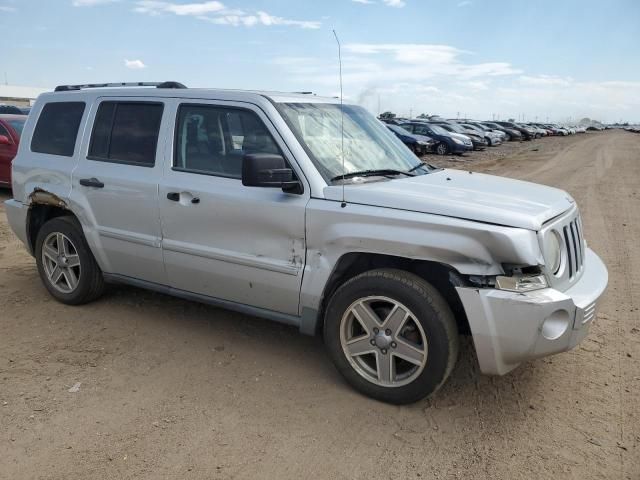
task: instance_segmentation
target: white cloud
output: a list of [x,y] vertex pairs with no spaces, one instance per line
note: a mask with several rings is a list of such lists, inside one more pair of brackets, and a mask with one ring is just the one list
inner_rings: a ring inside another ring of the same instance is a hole
[[565,78],[561,77],[546,75],[542,75],[532,76],[524,75],[519,77],[519,81],[524,85],[541,86],[568,86],[572,84],[572,80],[569,76]]
[[5,12],[15,12],[16,10],[16,8],[15,7],[5,6],[0,5],[0,11]]
[[[640,120],[640,81],[627,81],[615,80],[594,82],[577,80],[571,77],[525,72],[506,61],[473,62],[474,54],[449,45],[370,43],[357,43],[343,45],[343,77],[345,98],[350,97],[373,112],[378,112],[378,98],[381,110],[390,110],[406,116],[411,111],[438,114],[448,118],[459,115],[476,118],[517,118],[524,113],[527,120],[558,121],[587,117],[608,121]],[[279,57],[274,60],[278,70],[284,72],[291,90],[310,90],[325,94],[333,92],[339,84],[337,58]]]
[[382,0],[383,3],[388,6],[397,8],[401,8],[405,6],[407,3],[403,0]]
[[125,59],[124,62],[126,68],[136,70],[142,69],[146,68],[146,66],[140,59],[132,60]]
[[225,10],[225,5],[218,1],[207,1],[199,3],[177,4],[163,1],[149,0],[137,1],[135,11],[142,13],[147,13],[153,15],[163,13],[172,13],[183,16],[188,15],[195,16],[199,16]]
[[211,1],[183,4],[154,0],[138,0],[134,9],[136,12],[155,16],[165,14],[173,14],[183,16],[191,16],[203,21],[221,25],[240,26],[251,27],[256,25],[271,26],[293,26],[306,29],[320,29],[321,23],[316,21],[294,20],[272,15],[264,11],[247,12],[243,10],[227,8],[221,1]]
[[89,7],[103,4],[114,3],[120,0],[73,0],[72,5],[76,7]]

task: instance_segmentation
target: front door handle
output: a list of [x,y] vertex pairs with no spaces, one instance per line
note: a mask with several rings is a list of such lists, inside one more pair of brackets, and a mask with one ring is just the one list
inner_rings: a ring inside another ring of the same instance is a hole
[[88,187],[100,188],[104,188],[104,183],[100,181],[97,178],[93,177],[92,178],[84,179],[80,179],[79,181],[80,185]]
[[[199,204],[200,202],[200,198],[198,197],[192,196],[192,194],[188,192],[182,192],[185,196],[185,201],[189,201],[189,197],[190,199],[190,203],[193,204]],[[166,196],[168,200],[174,201],[176,202],[180,202],[181,198],[181,194],[178,192],[168,192]]]

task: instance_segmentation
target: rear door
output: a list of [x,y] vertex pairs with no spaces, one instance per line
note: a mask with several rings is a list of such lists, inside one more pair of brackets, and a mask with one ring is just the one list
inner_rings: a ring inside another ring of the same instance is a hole
[[185,100],[178,102],[173,145],[167,145],[166,169],[159,188],[159,200],[163,231],[163,251],[169,284],[174,288],[228,301],[293,315],[297,314],[305,251],[305,208],[309,198],[309,187],[301,194],[286,193],[278,188],[244,187],[241,180],[242,159],[245,153],[264,153],[281,154],[304,183],[301,173],[283,141],[265,114],[256,106],[244,103]]
[[101,267],[105,272],[156,283],[165,283],[161,243],[161,234],[157,195],[159,179],[162,173],[162,155],[158,153],[164,114],[166,110],[163,99],[127,98],[98,98],[91,112],[81,157],[72,179],[73,197],[81,206],[86,234]]

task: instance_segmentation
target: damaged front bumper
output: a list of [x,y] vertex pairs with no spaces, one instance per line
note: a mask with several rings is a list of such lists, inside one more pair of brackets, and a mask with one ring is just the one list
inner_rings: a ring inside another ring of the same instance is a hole
[[584,274],[572,287],[563,292],[550,288],[524,293],[516,293],[502,290],[456,287],[469,321],[481,371],[486,374],[504,375],[523,362],[572,349],[584,339],[596,315],[597,304],[607,285],[608,273],[604,264],[594,252],[587,247]]

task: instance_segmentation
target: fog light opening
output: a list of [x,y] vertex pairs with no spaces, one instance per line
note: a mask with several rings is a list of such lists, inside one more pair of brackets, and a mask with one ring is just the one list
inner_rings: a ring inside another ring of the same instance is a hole
[[566,332],[569,327],[570,322],[569,313],[565,310],[557,310],[545,319],[542,325],[542,335],[549,340],[555,340],[561,337]]

